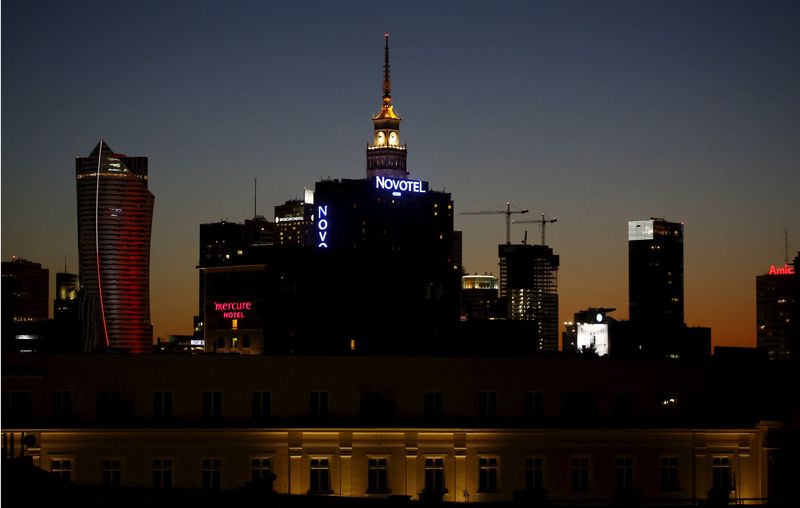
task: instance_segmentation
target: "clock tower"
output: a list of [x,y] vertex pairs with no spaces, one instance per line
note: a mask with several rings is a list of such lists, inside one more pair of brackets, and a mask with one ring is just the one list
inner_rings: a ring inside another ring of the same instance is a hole
[[400,144],[399,133],[399,126],[401,119],[394,111],[391,96],[391,90],[389,56],[389,48],[388,44],[389,34],[385,33],[385,55],[383,89],[383,96],[381,108],[377,115],[373,117],[374,133],[372,143],[367,146],[367,178],[378,176],[400,179],[406,179],[409,174],[406,167],[407,153],[407,146]]

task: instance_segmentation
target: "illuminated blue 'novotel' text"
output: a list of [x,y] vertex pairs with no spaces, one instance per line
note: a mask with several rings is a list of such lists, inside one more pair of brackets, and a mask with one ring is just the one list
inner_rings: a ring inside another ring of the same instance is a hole
[[388,177],[376,176],[375,179],[375,188],[378,189],[393,191],[393,194],[401,192],[426,193],[425,182],[413,180],[393,179]]
[[318,205],[318,217],[317,224],[318,236],[319,240],[318,247],[323,248],[327,248],[328,246],[326,242],[328,234],[328,228],[329,226],[327,217],[328,215],[328,205]]

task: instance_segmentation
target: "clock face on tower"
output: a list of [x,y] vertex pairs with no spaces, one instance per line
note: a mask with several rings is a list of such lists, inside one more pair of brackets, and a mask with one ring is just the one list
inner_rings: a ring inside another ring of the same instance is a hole
[[398,136],[396,132],[391,132],[389,136],[389,144],[392,146],[396,146],[398,143]]
[[386,141],[384,132],[380,131],[376,134],[375,141],[376,145],[380,146],[385,145]]

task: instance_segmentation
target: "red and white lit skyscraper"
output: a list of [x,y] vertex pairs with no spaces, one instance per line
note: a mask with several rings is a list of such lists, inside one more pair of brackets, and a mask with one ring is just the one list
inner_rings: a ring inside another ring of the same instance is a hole
[[147,185],[148,157],[129,157],[115,152],[101,139],[89,157],[76,157],[76,165],[81,298],[80,315],[84,326],[83,339],[85,351],[114,350],[134,353],[149,352],[152,347],[152,326],[150,320],[149,289],[149,268],[151,229],[154,198]]

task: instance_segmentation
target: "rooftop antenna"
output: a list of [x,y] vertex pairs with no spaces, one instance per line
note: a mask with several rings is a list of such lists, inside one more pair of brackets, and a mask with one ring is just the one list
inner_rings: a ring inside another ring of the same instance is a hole
[[254,212],[253,217],[255,218],[257,215],[257,178],[254,178]]

